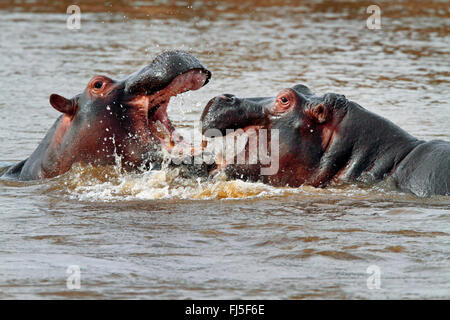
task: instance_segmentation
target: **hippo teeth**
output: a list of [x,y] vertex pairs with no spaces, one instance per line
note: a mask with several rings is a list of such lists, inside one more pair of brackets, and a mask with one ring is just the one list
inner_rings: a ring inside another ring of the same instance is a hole
[[[212,138],[211,141],[216,141],[222,139],[221,143],[219,144],[222,148],[217,151],[216,160],[217,168],[209,174],[214,174],[218,171],[224,170],[229,165],[237,163],[237,159],[249,159],[249,144],[250,138],[258,140],[259,130],[264,127],[261,125],[252,125],[230,131],[226,136]],[[203,149],[205,149],[207,145],[207,140],[203,140],[202,145]]]
[[200,88],[208,81],[209,77],[208,73],[201,69],[194,69],[177,76],[164,88],[156,92],[149,94],[137,96],[129,104],[147,111],[147,115],[148,127],[155,137],[159,139],[161,143],[166,149],[171,150],[173,149],[175,145],[180,143],[184,140],[182,137],[174,132],[175,130],[167,114],[167,109],[169,102],[172,97],[190,90],[196,90]]

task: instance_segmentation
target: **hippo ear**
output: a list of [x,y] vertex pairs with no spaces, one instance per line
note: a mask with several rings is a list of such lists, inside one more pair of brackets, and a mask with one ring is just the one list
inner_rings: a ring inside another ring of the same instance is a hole
[[306,86],[302,84],[298,84],[294,86],[293,85],[292,89],[306,96],[312,96],[314,95],[310,89]]
[[322,103],[321,103],[314,106],[310,109],[310,114],[317,122],[321,124],[325,122],[327,118],[327,110],[324,104]]
[[57,94],[51,94],[49,100],[51,105],[57,110],[68,115],[72,115],[75,113],[75,109],[76,107],[72,100],[67,99]]

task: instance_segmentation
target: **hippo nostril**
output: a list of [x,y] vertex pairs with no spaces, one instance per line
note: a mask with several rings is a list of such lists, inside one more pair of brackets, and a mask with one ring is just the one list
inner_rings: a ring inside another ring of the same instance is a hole
[[227,102],[232,103],[234,103],[236,99],[234,95],[230,94],[224,94],[219,98],[221,98]]

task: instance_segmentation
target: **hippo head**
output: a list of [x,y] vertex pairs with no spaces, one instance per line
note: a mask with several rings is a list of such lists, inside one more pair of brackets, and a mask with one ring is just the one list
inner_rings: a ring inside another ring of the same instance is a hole
[[[344,96],[330,93],[320,96],[315,96],[305,85],[297,85],[292,88],[281,90],[276,97],[246,98],[238,98],[233,95],[227,94],[213,98],[206,106],[201,116],[202,126],[202,133],[207,137],[223,135],[236,135],[236,132],[247,135],[248,139],[242,153],[219,164],[229,177],[245,179],[253,181],[258,180],[275,185],[298,186],[306,182],[315,184],[315,173],[321,164],[322,156],[329,146],[335,132],[334,129],[347,113],[347,101]],[[271,153],[271,164],[266,161],[265,165],[276,169],[269,170],[267,174],[262,173],[264,156]],[[251,148],[251,137],[255,137],[253,144],[257,148]]]
[[50,104],[57,110],[63,113],[36,151],[25,164],[24,177],[28,174],[30,178],[55,176],[69,170],[72,164],[76,162],[104,164],[114,164],[119,156],[124,167],[139,167],[152,162],[158,161],[161,147],[170,149],[176,144],[181,142],[182,138],[174,134],[174,129],[167,115],[167,107],[171,97],[189,90],[197,90],[207,83],[211,74],[194,56],[182,51],[169,51],[157,56],[149,65],[121,80],[114,80],[106,76],[96,76],[91,79],[83,92],[69,99],[53,93],[50,97]]

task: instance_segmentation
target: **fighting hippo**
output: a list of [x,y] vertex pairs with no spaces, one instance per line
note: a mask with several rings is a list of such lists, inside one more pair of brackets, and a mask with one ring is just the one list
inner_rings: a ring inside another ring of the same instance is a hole
[[[388,120],[368,111],[356,103],[346,99],[343,95],[328,93],[322,96],[315,95],[305,85],[297,85],[291,88],[280,91],[276,97],[256,98],[240,98],[227,94],[213,98],[206,106],[201,117],[203,133],[208,136],[212,129],[219,130],[223,135],[227,129],[241,129],[251,136],[257,134],[265,129],[269,132],[277,131],[279,142],[278,154],[279,168],[275,173],[268,175],[260,175],[261,163],[229,161],[219,165],[229,177],[261,181],[278,186],[285,185],[295,187],[305,184],[317,187],[325,187],[331,184],[358,182],[372,184],[388,179],[400,190],[413,193],[419,196],[442,195],[449,195],[450,175],[450,142],[435,140],[427,142],[415,138]],[[249,142],[243,152],[249,153]],[[269,142],[271,136],[267,134]]]
[[211,74],[194,56],[182,51],[168,51],[157,56],[149,65],[121,80],[114,80],[105,76],[96,76],[90,80],[84,91],[70,99],[54,94],[50,95],[50,104],[62,114],[56,121],[37,148],[29,158],[10,168],[5,174],[21,180],[28,180],[54,177],[68,171],[76,162],[103,165],[115,164],[117,159],[121,159],[121,164],[125,169],[145,167],[160,161],[161,146],[170,149],[177,143],[182,143],[182,137],[177,137],[166,110],[171,97],[186,91],[199,89],[209,81]]

